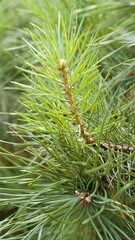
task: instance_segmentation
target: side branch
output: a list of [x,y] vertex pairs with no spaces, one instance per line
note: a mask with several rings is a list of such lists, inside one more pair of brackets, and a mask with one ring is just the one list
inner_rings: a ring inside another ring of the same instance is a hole
[[130,152],[129,153],[134,151],[135,150],[133,146],[125,146],[124,144],[124,146],[111,143],[102,143],[101,141],[100,146],[100,147],[106,150],[109,149],[113,149],[117,151],[124,152],[128,152],[126,153]]

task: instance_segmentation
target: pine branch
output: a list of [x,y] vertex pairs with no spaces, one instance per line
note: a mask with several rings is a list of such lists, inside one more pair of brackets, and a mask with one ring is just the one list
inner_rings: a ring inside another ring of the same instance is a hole
[[[66,68],[66,61],[63,59],[61,59],[60,62],[60,67],[58,68],[59,74],[61,77],[61,84],[64,89],[65,95],[67,96],[67,100],[66,101],[71,111],[72,117],[73,115],[74,122],[78,125],[80,129],[80,133],[81,137],[85,140],[86,144],[92,144],[93,146],[97,144],[91,136],[89,136],[87,129],[84,128],[84,124],[80,113],[78,111],[78,106],[75,105],[74,95],[72,91],[73,85],[70,85],[70,79],[68,76],[68,71]],[[100,142],[100,147],[106,150],[113,149],[117,151],[125,152],[129,153],[134,151],[134,147],[132,146],[124,146],[111,143],[108,143]]]
[[[24,87],[25,93],[23,99],[23,105],[26,109],[26,113],[19,114],[23,123],[18,126],[13,126],[14,132],[24,140],[20,146],[24,146],[29,154],[21,156],[20,152],[13,154],[3,149],[0,154],[8,166],[1,166],[1,206],[17,206],[17,211],[2,219],[0,235],[4,239],[36,239],[40,240],[61,239],[80,239],[124,239],[131,240],[135,233],[134,222],[134,163],[133,154],[125,155],[120,152],[130,153],[134,150],[133,146],[114,145],[115,138],[119,144],[121,138],[125,143],[127,138],[132,142],[134,120],[129,116],[129,122],[123,121],[123,114],[129,106],[119,98],[117,108],[113,103],[116,99],[109,82],[105,82],[107,89],[103,88],[107,75],[98,69],[99,59],[96,46],[90,36],[90,31],[81,31],[82,24],[74,26],[71,21],[68,30],[63,20],[59,17],[57,35],[53,23],[53,18],[47,19],[43,16],[45,23],[45,29],[34,25],[34,32],[30,32],[32,40],[26,42],[31,50],[33,62],[30,58],[28,68],[24,70],[30,83],[31,87]],[[111,47],[108,54],[106,50],[108,45],[104,42],[105,52],[101,53],[101,59],[107,56],[107,66],[117,66],[116,58],[125,61],[122,55],[116,55],[111,64],[108,64],[108,57],[117,52]],[[105,143],[102,137],[107,132],[113,143]],[[121,78],[125,72],[118,68],[119,78],[123,82],[125,78]],[[116,154],[108,149],[116,150]],[[53,11],[48,15],[53,16]],[[114,128],[116,123],[117,133]],[[99,152],[99,147],[104,150]],[[69,73],[68,63],[71,69]],[[90,122],[91,126],[86,126]],[[81,137],[81,141],[76,140]],[[118,50],[119,46],[115,46]]]
[[74,103],[74,96],[72,92],[72,85],[70,85],[70,79],[67,75],[68,71],[66,69],[66,61],[63,59],[61,59],[60,62],[59,73],[61,77],[62,83],[62,85],[64,89],[65,93],[67,97],[67,102],[73,116],[74,120],[75,123],[79,126],[80,130],[80,134],[83,139],[84,139],[87,144],[91,144],[95,142],[94,141],[93,138],[89,136],[89,135],[84,127],[84,124],[81,118],[80,112],[79,114],[77,110],[78,108],[78,106],[75,106]]

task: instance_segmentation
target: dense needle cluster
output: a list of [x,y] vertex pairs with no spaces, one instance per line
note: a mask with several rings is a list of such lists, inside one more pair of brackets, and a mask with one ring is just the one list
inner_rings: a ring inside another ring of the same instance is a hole
[[[66,101],[71,111],[72,117],[73,115],[74,122],[78,125],[80,129],[80,133],[81,137],[85,140],[86,144],[92,144],[93,146],[97,144],[96,143],[92,137],[90,137],[87,131],[84,127],[84,124],[82,120],[81,115],[82,114],[78,113],[78,106],[75,105],[74,95],[72,91],[73,85],[70,85],[70,79],[68,76],[68,71],[66,68],[66,61],[65,59],[61,59],[60,62],[60,67],[58,68],[59,74],[61,77],[61,84],[64,89],[65,93],[65,94],[67,97]],[[132,146],[123,146],[111,143],[105,143],[101,142],[100,145],[100,147],[106,150],[111,149],[113,149],[117,151],[125,152],[129,153],[134,151],[134,147]]]

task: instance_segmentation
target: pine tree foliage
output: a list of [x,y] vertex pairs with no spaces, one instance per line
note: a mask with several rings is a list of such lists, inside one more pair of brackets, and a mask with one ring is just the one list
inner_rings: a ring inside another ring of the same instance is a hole
[[[21,150],[14,154],[2,148],[0,154],[7,164],[0,166],[2,174],[0,178],[1,196],[0,203],[2,209],[7,209],[7,213],[1,216],[0,227],[0,239],[33,240],[75,240],[103,239],[107,240],[134,239],[135,233],[135,191],[135,182],[134,169],[135,165],[134,150],[135,135],[134,114],[134,107],[133,70],[135,62],[133,54],[130,58],[132,42],[129,50],[129,36],[125,34],[129,19],[124,23],[116,24],[115,29],[101,28],[96,32],[87,18],[83,18],[92,9],[97,9],[92,4],[88,7],[80,1],[78,9],[72,12],[68,18],[64,18],[60,12],[56,18],[50,19],[46,13],[42,14],[43,24],[31,23],[31,27],[25,31],[29,34],[23,39],[29,49],[30,59],[25,59],[25,66],[19,69],[24,72],[28,85],[16,83],[18,89],[23,90],[21,103],[27,111],[18,114],[20,121],[19,125],[13,124],[11,127],[20,138],[22,143],[16,144]],[[120,6],[116,4],[113,9],[115,14],[117,9],[123,4],[119,2]],[[95,13],[100,19],[99,7],[98,11],[94,10],[92,19]],[[103,1],[105,5],[111,12],[112,8]],[[119,35],[119,29],[123,29],[123,36]],[[26,155],[22,153],[22,148],[25,149]],[[125,84],[127,78],[129,85]],[[129,33],[133,34],[132,28]],[[101,13],[105,14],[102,8]]]

